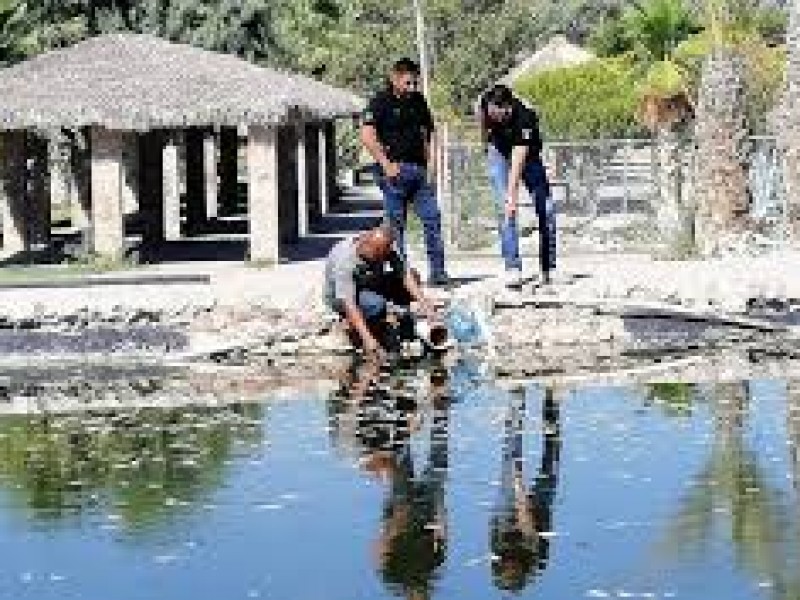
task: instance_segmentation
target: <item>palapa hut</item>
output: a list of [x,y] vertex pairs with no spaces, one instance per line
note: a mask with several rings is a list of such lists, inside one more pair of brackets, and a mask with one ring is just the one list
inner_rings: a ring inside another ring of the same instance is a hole
[[524,75],[529,75],[550,70],[580,65],[595,59],[596,55],[586,49],[571,43],[564,35],[557,35],[533,54],[524,59],[501,78],[498,82],[511,86],[515,83],[518,78]]
[[[238,134],[246,135],[247,199],[251,261],[278,261],[280,242],[303,234],[314,216],[325,212],[335,185],[334,119],[356,115],[363,102],[352,94],[300,75],[260,67],[233,56],[215,53],[146,35],[117,34],[95,37],[63,50],[49,52],[0,72],[0,205],[2,209],[4,254],[27,251],[50,243],[50,207],[61,190],[50,182],[54,163],[46,141],[55,132],[69,132],[84,144],[73,144],[68,170],[75,192],[72,222],[83,230],[92,252],[117,258],[125,251],[125,212],[132,204],[138,212],[144,248],[157,247],[161,241],[192,233],[194,228],[228,209],[237,189]],[[185,223],[181,228],[179,170],[185,178]]]

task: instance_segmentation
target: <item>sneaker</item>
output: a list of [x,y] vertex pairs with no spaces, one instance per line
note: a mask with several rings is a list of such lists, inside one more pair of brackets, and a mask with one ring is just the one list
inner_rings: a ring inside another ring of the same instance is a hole
[[438,273],[430,276],[428,280],[428,285],[432,287],[446,287],[450,282],[449,276],[445,273]]

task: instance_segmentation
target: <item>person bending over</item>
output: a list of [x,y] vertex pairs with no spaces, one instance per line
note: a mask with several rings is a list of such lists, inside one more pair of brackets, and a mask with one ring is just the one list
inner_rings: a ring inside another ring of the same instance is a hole
[[519,236],[517,222],[519,184],[523,182],[534,200],[538,223],[540,246],[540,265],[544,282],[548,284],[556,263],[556,229],[554,209],[549,182],[541,158],[542,143],[537,116],[534,110],[514,95],[509,87],[498,84],[485,93],[481,100],[479,113],[483,141],[486,147],[489,175],[494,193],[499,223],[502,256],[505,262],[507,285],[514,287],[521,285],[522,265],[519,249]]
[[395,316],[392,306],[408,309],[412,302],[417,302],[421,313],[433,323],[437,319],[433,306],[424,294],[417,273],[407,268],[406,263],[394,248],[394,238],[391,228],[385,225],[367,231],[354,238],[343,240],[333,247],[327,259],[325,274],[326,282],[325,299],[327,304],[348,322],[350,336],[368,353],[375,354],[385,350],[389,320]]

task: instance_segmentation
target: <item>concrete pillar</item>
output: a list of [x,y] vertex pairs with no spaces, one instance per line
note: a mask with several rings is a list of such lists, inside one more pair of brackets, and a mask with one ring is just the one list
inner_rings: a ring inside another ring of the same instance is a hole
[[49,185],[52,207],[70,207],[71,196],[69,172],[69,166],[68,161],[63,158],[64,145],[51,141],[50,154],[51,158],[49,172],[49,176],[50,180]]
[[164,209],[164,167],[163,154],[165,137],[163,132],[157,130],[138,135],[139,149],[139,208],[142,219],[143,232],[142,240],[146,262],[152,262],[158,247],[164,239],[165,228]]
[[321,171],[319,163],[320,162],[319,129],[316,124],[307,124],[305,127],[305,146],[306,166],[306,188],[309,200],[308,205],[309,222],[313,222],[322,216],[321,193],[320,175]]
[[91,143],[88,130],[84,130],[71,142],[70,155],[70,167],[68,175],[69,179],[71,214],[71,225],[82,232],[84,249],[88,251],[91,247],[91,227],[90,212],[91,200],[90,147]]
[[51,220],[51,210],[52,212],[50,185],[50,154],[48,140],[30,133],[27,145],[29,150],[28,155],[31,167],[29,171],[29,196],[27,204],[29,241],[32,248],[44,249],[50,245]]
[[2,218],[3,244],[2,248],[4,254],[14,254],[26,250],[28,245],[25,217],[25,133],[20,131],[0,132],[0,214]]
[[248,205],[250,236],[250,260],[277,263],[279,259],[279,204],[278,129],[273,127],[251,126],[248,132],[247,165],[248,169]]
[[278,156],[279,172],[278,176],[279,192],[279,238],[281,243],[291,243],[296,242],[299,236],[298,218],[297,143],[296,127],[289,125],[280,127],[278,133]]
[[186,195],[185,199],[186,213],[186,224],[185,231],[187,235],[196,234],[206,221],[206,209],[205,205],[206,191],[204,148],[204,130],[197,127],[190,127],[185,132],[185,139]]
[[123,153],[123,175],[121,193],[122,193],[124,214],[135,214],[138,210],[139,185],[138,162],[138,135],[134,132],[124,132],[123,137],[124,148]]
[[164,234],[166,241],[180,240],[181,235],[180,202],[179,161],[177,132],[170,132],[167,136],[162,150],[163,170]]
[[320,215],[324,215],[329,212],[330,202],[330,182],[328,170],[328,159],[329,157],[327,148],[328,144],[326,127],[321,125],[318,129],[318,174],[320,209]]
[[205,216],[207,220],[213,220],[218,216],[219,208],[219,195],[218,166],[217,146],[218,148],[217,136],[213,131],[209,131],[204,138],[203,146],[205,189],[205,205],[206,211]]
[[123,154],[126,141],[125,133],[96,126],[91,128],[91,218],[93,234],[93,251],[98,254],[115,258],[122,258],[124,251],[124,229],[122,196],[124,161]]
[[307,236],[310,231],[310,207],[311,199],[308,190],[307,180],[308,176],[306,145],[306,127],[304,123],[300,123],[297,127],[297,144],[296,148],[297,166],[296,172],[297,180],[297,190],[298,236],[302,237]]
[[237,183],[238,177],[238,132],[236,127],[224,127],[220,129],[219,146],[220,157],[219,166],[219,200],[218,215],[223,216],[230,216],[236,212],[238,201],[238,187]]

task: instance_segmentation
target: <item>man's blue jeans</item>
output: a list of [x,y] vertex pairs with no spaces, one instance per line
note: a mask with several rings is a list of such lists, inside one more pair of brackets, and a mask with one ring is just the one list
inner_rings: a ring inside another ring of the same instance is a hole
[[413,202],[415,212],[422,224],[429,265],[429,275],[434,277],[445,275],[444,246],[441,230],[441,217],[435,193],[428,181],[426,169],[416,164],[401,163],[399,175],[392,179],[387,178],[378,167],[378,183],[384,197],[384,208],[387,219],[394,233],[398,249],[405,260],[406,256],[405,233],[407,217],[407,208],[409,201]]
[[[534,201],[538,224],[540,244],[540,264],[542,272],[554,271],[556,264],[556,227],[554,206],[548,179],[542,162],[538,158],[529,160],[523,169],[522,180]],[[487,158],[490,178],[495,198],[495,206],[498,218],[501,246],[501,253],[507,269],[521,269],[522,263],[519,251],[519,237],[517,215],[510,218],[505,213],[505,202],[507,197],[510,160],[506,158],[490,145]]]

